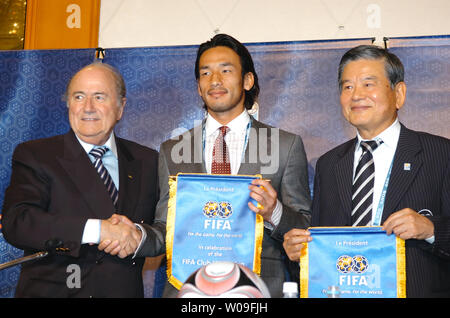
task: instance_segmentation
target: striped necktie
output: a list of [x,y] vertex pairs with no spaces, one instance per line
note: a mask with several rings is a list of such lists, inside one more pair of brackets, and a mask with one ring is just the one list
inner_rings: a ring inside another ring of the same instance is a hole
[[220,129],[219,134],[215,141],[213,149],[212,159],[211,174],[231,174],[231,170],[229,154],[227,146],[225,140],[224,141],[225,136],[229,129],[227,126],[223,126],[218,129]]
[[373,193],[375,172],[375,167],[372,153],[383,142],[371,140],[372,141],[361,141],[360,145],[363,151],[356,169],[352,189],[352,212],[351,214],[352,226],[371,226],[372,216]]
[[115,206],[117,204],[118,196],[118,191],[110,175],[107,170],[103,164],[102,159],[103,155],[110,150],[106,147],[100,147],[98,148],[94,148],[88,153],[93,156],[95,160],[94,162],[94,166],[96,170],[103,182]]

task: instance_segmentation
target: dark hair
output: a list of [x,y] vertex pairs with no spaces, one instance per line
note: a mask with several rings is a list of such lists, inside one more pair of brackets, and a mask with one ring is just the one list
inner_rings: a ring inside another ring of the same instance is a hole
[[402,63],[398,57],[386,49],[372,45],[360,45],[349,50],[345,53],[341,59],[339,66],[338,73],[338,77],[339,91],[342,92],[342,73],[345,66],[350,62],[362,59],[377,60],[383,59],[384,61],[386,75],[390,82],[391,89],[394,89],[395,85],[400,82],[404,82],[404,68]]
[[241,65],[242,71],[242,77],[249,72],[253,73],[254,79],[254,83],[253,87],[249,91],[245,90],[245,96],[244,105],[246,109],[251,109],[254,103],[258,97],[260,88],[259,87],[258,78],[254,66],[252,58],[249,52],[245,46],[234,38],[226,34],[217,34],[210,40],[201,44],[197,52],[197,56],[195,64],[195,76],[197,81],[199,78],[199,61],[202,54],[207,50],[218,46],[222,46],[227,47],[233,50],[240,58]]

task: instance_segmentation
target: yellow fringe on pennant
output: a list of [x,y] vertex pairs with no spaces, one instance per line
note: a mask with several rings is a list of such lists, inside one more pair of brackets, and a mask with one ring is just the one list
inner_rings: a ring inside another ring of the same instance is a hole
[[[258,275],[260,275],[261,271],[261,264],[262,244],[264,232],[264,220],[262,216],[258,214],[256,214],[255,231],[255,247],[254,251],[253,268],[252,270]],[[256,178],[262,179],[262,175],[255,175]]]
[[308,247],[308,243],[304,243],[304,246],[301,251],[300,262],[300,298],[308,298],[308,290],[309,268],[309,262]]
[[[166,230],[166,245],[167,273],[168,280],[173,286],[179,290],[184,284],[172,275],[173,244],[173,240],[175,231],[176,205],[177,183],[177,176],[170,176],[168,181],[169,185],[169,193],[168,208]],[[264,221],[262,216],[256,213],[255,236],[255,243],[254,258],[253,271],[260,276],[261,268],[261,264],[262,244],[264,232]],[[262,175],[255,175],[255,177],[261,179]],[[185,174],[190,174],[194,175],[199,173],[182,173]]]
[[256,214],[255,235],[255,248],[253,264],[253,270],[256,274],[260,275],[261,269],[261,264],[262,244],[264,232],[264,221],[262,216],[258,214]]
[[[406,270],[405,247],[405,241],[397,237],[396,241],[397,279],[397,298],[406,298]],[[308,243],[304,243],[304,246],[301,252],[300,261],[300,298],[308,298],[308,290],[309,268],[309,262]],[[338,227],[329,227],[332,228],[340,228]]]
[[170,176],[168,181],[169,185],[169,193],[168,208],[166,228],[166,247],[167,269],[167,274],[168,280],[173,286],[179,290],[182,287],[183,283],[177,279],[172,275],[172,266],[173,246],[173,242],[175,227],[176,205],[177,183],[177,176]]
[[397,237],[396,240],[396,244],[397,266],[397,297],[400,298],[406,298],[406,266],[405,261],[406,263],[405,256],[405,242],[404,240]]

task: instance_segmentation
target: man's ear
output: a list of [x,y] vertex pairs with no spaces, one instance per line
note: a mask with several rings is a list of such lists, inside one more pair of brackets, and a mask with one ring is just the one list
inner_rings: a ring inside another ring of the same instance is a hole
[[251,72],[249,72],[244,75],[244,81],[243,85],[245,90],[248,91],[252,89],[254,84],[254,74]]
[[199,96],[202,97],[201,89],[200,88],[199,82],[197,79],[197,88]]
[[396,105],[397,110],[400,110],[403,106],[405,102],[406,98],[406,86],[405,82],[400,82],[396,84],[394,90],[395,91]]
[[121,100],[121,103],[119,112],[117,121],[119,121],[122,117],[125,105],[126,105],[127,100],[124,96]]

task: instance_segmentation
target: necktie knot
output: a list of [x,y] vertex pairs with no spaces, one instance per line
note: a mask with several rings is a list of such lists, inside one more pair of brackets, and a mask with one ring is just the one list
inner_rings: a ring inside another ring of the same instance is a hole
[[229,130],[230,129],[226,126],[222,126],[218,129],[220,130],[220,133],[224,138],[226,134]]
[[97,161],[97,159],[102,158],[105,153],[109,150],[107,147],[97,147],[99,148],[94,148],[88,153],[91,154]]
[[361,141],[360,145],[364,152],[366,151],[370,151],[372,153],[377,147],[383,143],[383,141],[381,140],[369,140],[367,141]]
[[111,176],[108,172],[103,163],[101,159],[104,155],[109,150],[106,146],[94,148],[88,153],[95,158],[94,167],[99,175],[105,186],[107,191],[110,196],[112,200],[114,205],[116,205],[118,200],[118,191],[114,184]]

